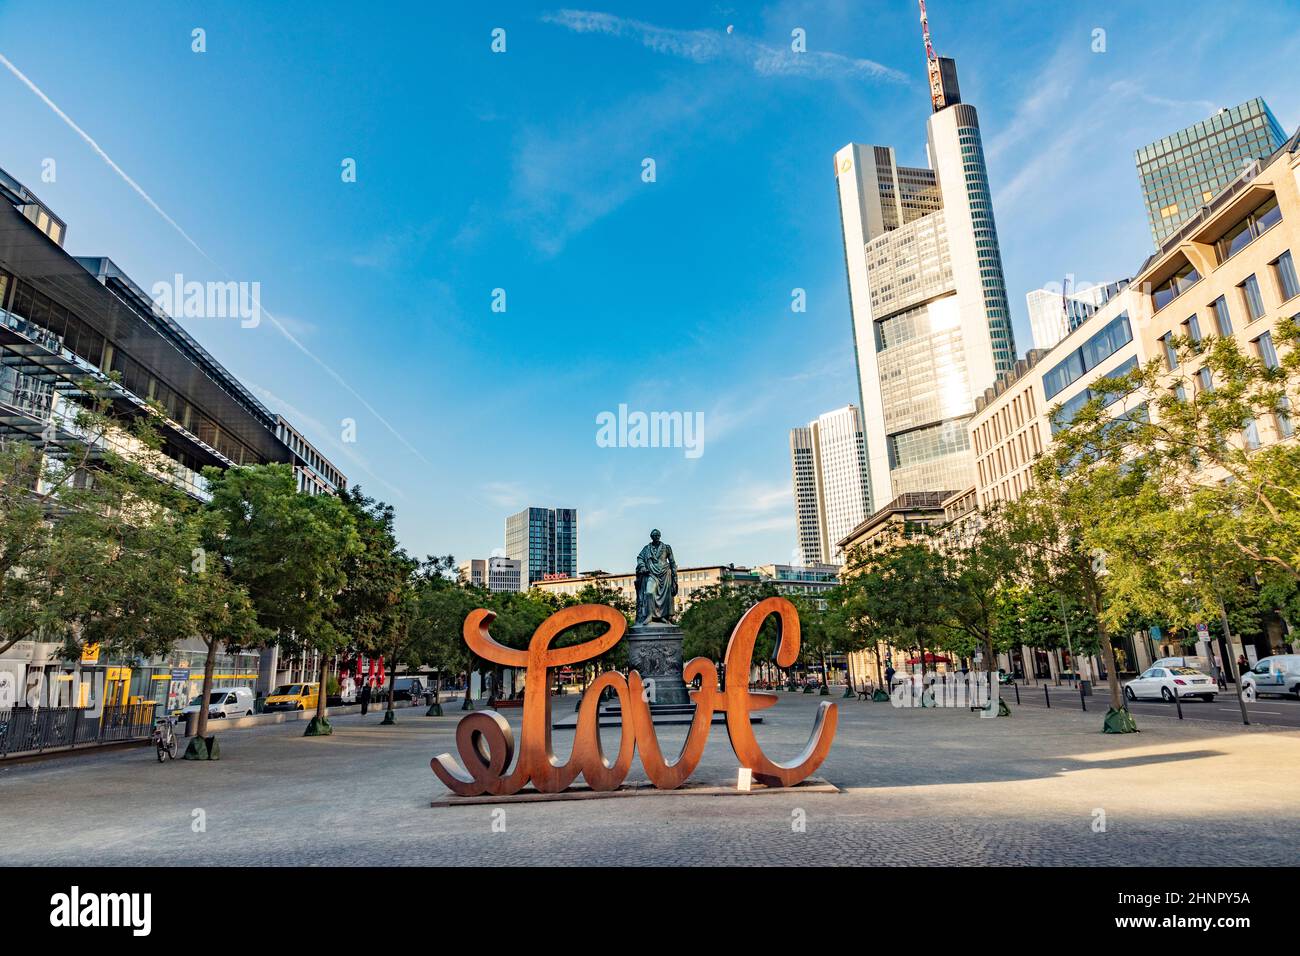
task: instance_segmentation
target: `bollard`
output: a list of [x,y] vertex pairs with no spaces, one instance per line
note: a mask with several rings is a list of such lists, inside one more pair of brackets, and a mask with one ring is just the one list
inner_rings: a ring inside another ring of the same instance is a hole
[[1086,699],[1083,690],[1082,686],[1079,686],[1079,694],[1081,705],[1082,712],[1086,712]]
[[1021,702],[1020,697],[1019,687],[1018,683],[1013,682],[1013,686],[1015,689],[1017,704],[1019,706]]
[[1044,684],[1045,701],[1048,709],[1050,709],[1050,697],[1048,685]]
[[1183,718],[1183,714],[1181,706],[1181,699],[1177,683],[1174,686],[1174,696],[1178,717],[1181,721]]

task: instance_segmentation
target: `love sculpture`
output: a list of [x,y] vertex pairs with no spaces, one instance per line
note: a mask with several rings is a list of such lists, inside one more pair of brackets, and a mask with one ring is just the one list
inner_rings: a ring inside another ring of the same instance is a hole
[[[512,770],[514,743],[511,727],[499,713],[490,710],[468,714],[457,725],[456,742],[464,769],[447,753],[431,760],[432,771],[454,794],[465,796],[516,794],[530,782],[539,793],[558,793],[572,785],[580,774],[593,791],[616,791],[630,771],[634,750],[638,750],[649,781],[659,789],[676,789],[692,774],[702,757],[715,712],[725,713],[729,738],[740,765],[751,769],[756,780],[768,786],[793,786],[806,778],[824,761],[833,740],[838,715],[836,704],[821,701],[807,745],[791,763],[775,763],[766,756],[754,736],[749,714],[776,704],[776,694],[749,692],[748,685],[753,650],[760,627],[771,614],[781,623],[776,663],[787,668],[796,661],[801,640],[797,609],[785,598],[773,597],[757,603],[744,614],[732,633],[725,656],[725,687],[719,692],[716,666],[706,658],[696,658],[685,664],[683,676],[688,684],[699,678],[702,686],[689,694],[696,708],[687,738],[675,760],[666,761],[658,743],[641,675],[633,669],[626,680],[616,670],[603,673],[588,687],[581,701],[571,757],[562,765],[553,753],[548,670],[593,660],[613,648],[625,634],[626,620],[618,610],[604,605],[579,605],[553,613],[533,634],[527,650],[512,649],[495,641],[487,631],[496,614],[480,608],[466,618],[463,630],[466,645],[480,658],[526,671],[520,751]],[[619,698],[623,723],[617,756],[612,761],[603,753],[598,726],[600,696],[609,687]],[[564,631],[586,622],[605,622],[609,630],[586,643],[553,649],[552,644]]]

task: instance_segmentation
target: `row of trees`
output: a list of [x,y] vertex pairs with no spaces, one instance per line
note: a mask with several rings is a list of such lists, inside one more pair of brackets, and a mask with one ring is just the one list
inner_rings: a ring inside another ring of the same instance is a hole
[[[1300,617],[1300,447],[1291,438],[1300,372],[1299,332],[1294,320],[1284,320],[1247,355],[1232,338],[1173,339],[1174,363],[1156,359],[1125,374],[1092,383],[1091,400],[1068,419],[1059,407],[1051,410],[1055,440],[1034,465],[1032,486],[1020,499],[966,515],[947,526],[905,529],[897,538],[849,554],[842,584],[825,595],[825,609],[802,607],[805,664],[815,665],[828,649],[844,652],[883,646],[914,652],[921,661],[938,652],[970,659],[978,653],[991,676],[999,654],[1020,645],[1103,659],[1111,705],[1105,727],[1117,731],[1136,729],[1123,706],[1114,638],[1158,624],[1192,644],[1198,623],[1231,641],[1257,633],[1263,619],[1276,613],[1286,625]],[[683,618],[689,651],[718,658],[732,627],[746,608],[768,594],[762,588],[722,587],[703,593]]]
[[[149,416],[126,420],[115,415],[107,394],[86,382],[87,398],[70,421],[40,444],[12,440],[0,446],[0,654],[25,640],[62,641],[66,657],[76,660],[84,647],[98,644],[104,657],[145,658],[168,655],[182,640],[199,638],[206,647],[202,699],[210,697],[218,653],[278,643],[288,656],[319,654],[321,691],[331,686],[334,666],[362,655],[384,657],[394,666],[429,667],[456,676],[486,666],[471,657],[461,638],[462,623],[473,608],[488,607],[497,612],[493,635],[508,646],[523,647],[544,619],[565,603],[601,602],[632,612],[617,592],[592,585],[569,601],[545,593],[503,594],[457,585],[452,555],[414,558],[397,543],[392,507],[352,488],[330,497],[299,494],[291,466],[276,464],[205,470],[206,502],[187,494]],[[326,692],[306,733],[329,734]],[[620,646],[596,666],[618,666],[627,652]],[[207,707],[200,707],[197,741],[207,734]],[[562,644],[586,639],[580,627],[562,638]]]

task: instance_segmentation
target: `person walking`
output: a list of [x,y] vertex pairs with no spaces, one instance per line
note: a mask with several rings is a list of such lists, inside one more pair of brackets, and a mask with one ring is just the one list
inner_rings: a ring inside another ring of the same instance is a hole
[[886,667],[885,674],[887,689],[892,692],[893,683],[893,679],[896,672],[891,663]]
[[367,714],[372,694],[370,683],[366,682],[363,686],[360,696],[361,710],[361,715],[365,716]]
[[1212,675],[1219,690],[1226,690],[1226,683],[1223,675],[1222,668],[1216,658],[1212,662]]

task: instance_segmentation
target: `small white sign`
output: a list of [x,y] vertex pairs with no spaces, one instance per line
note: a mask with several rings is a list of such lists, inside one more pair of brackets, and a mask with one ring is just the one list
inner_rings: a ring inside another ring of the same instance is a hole
[[752,772],[751,768],[741,767],[738,772],[737,790],[743,792],[750,792],[752,789]]

